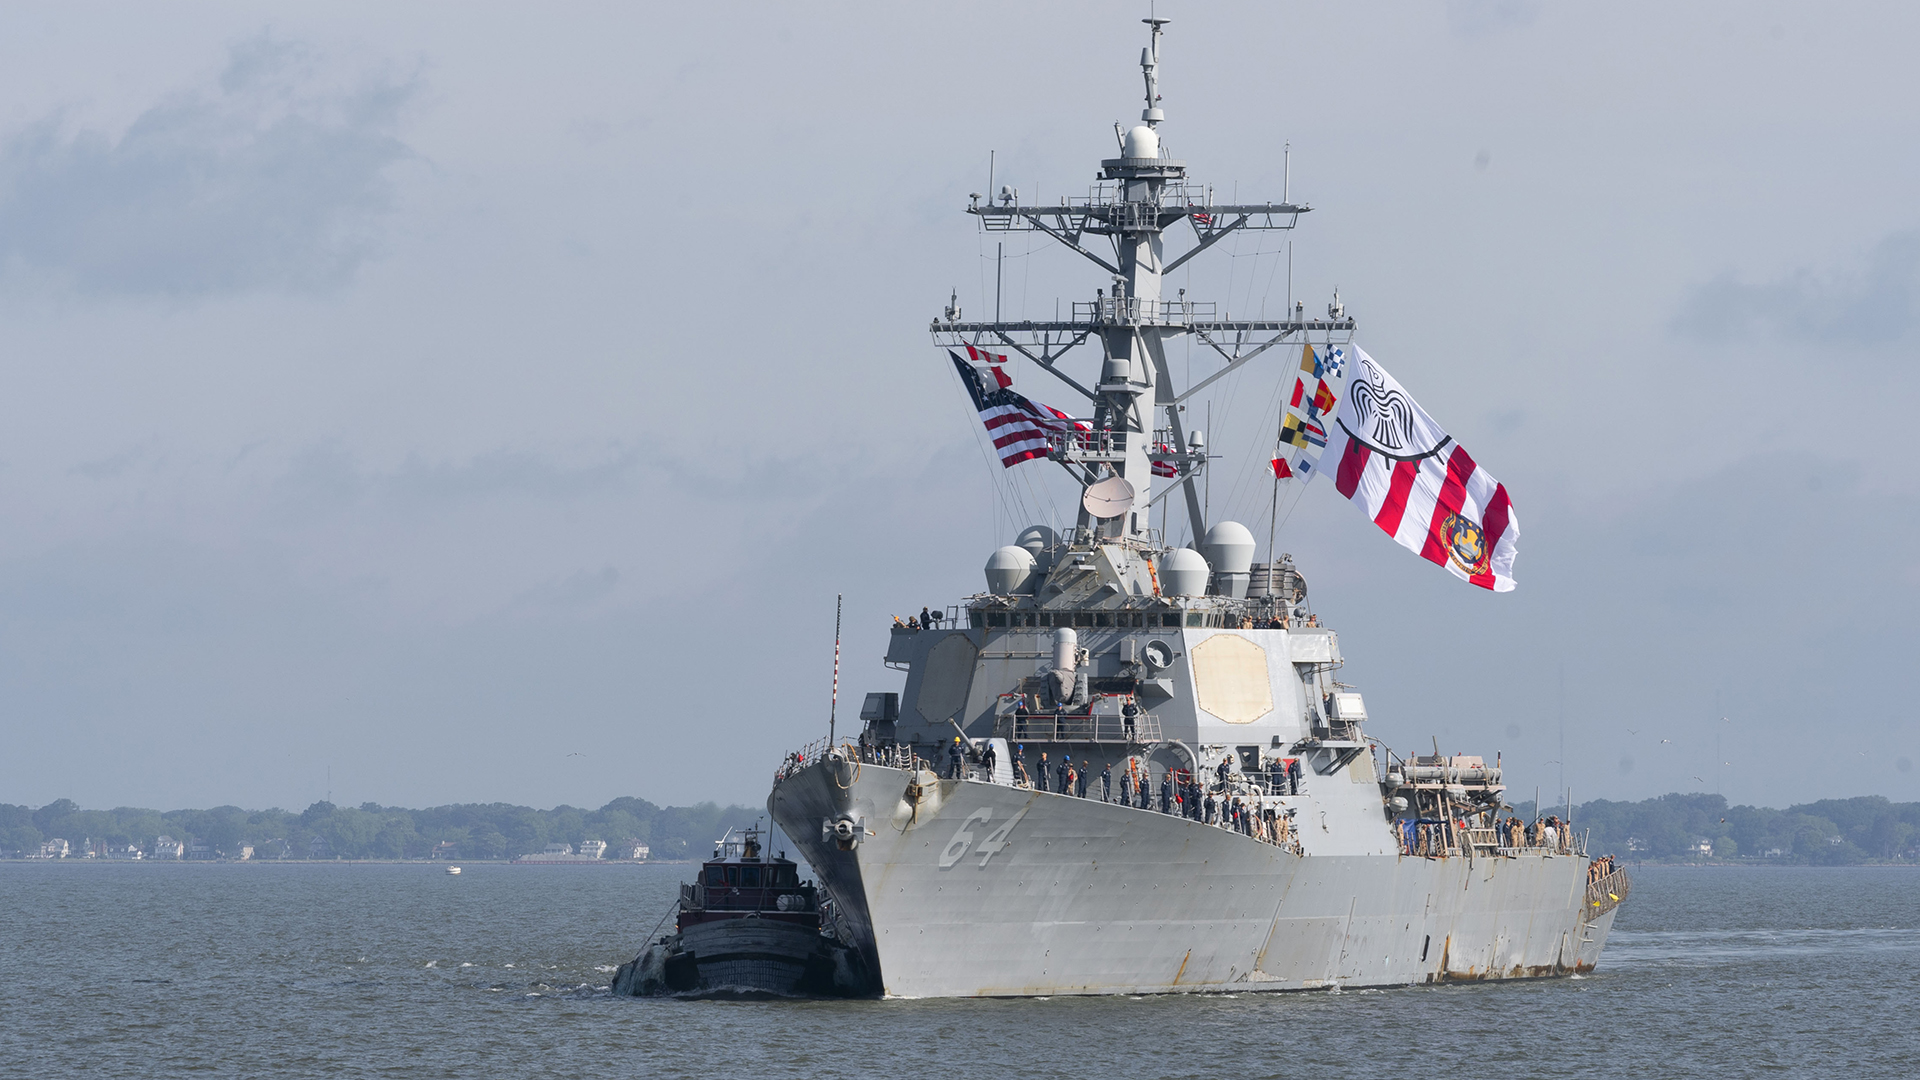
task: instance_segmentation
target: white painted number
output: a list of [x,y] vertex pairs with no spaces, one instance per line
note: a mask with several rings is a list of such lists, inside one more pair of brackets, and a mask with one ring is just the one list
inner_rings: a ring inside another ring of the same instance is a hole
[[965,856],[974,839],[974,833],[968,828],[977,822],[983,824],[991,819],[992,809],[983,807],[972,812],[963,822],[941,854],[939,865],[941,869],[948,869]]
[[982,855],[979,865],[984,868],[993,855],[1006,848],[1011,846],[1007,839],[1013,829],[1024,816],[1027,808],[1023,808],[1002,824],[981,843],[976,850]]

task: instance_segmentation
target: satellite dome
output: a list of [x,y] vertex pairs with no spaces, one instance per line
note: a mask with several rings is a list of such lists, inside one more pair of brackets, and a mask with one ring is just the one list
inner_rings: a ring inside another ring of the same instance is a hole
[[1016,538],[1015,545],[1029,552],[1034,558],[1036,571],[1043,573],[1050,570],[1058,549],[1061,545],[1059,534],[1049,526],[1036,524],[1025,527]]
[[998,549],[986,560],[985,573],[989,592],[995,595],[1012,595],[1029,591],[1034,580],[1035,558],[1026,548],[1015,546],[1006,546]]
[[1196,596],[1205,594],[1210,568],[1206,560],[1200,553],[1189,548],[1179,548],[1163,554],[1159,560],[1158,574],[1163,594],[1171,596]]
[[1209,529],[1200,547],[1215,572],[1215,591],[1220,594],[1238,598],[1246,595],[1249,573],[1255,548],[1255,541],[1250,531],[1242,524],[1232,521],[1221,521]]
[[1154,129],[1143,124],[1134,127],[1126,134],[1123,145],[1122,156],[1126,158],[1157,158],[1160,154],[1159,139]]

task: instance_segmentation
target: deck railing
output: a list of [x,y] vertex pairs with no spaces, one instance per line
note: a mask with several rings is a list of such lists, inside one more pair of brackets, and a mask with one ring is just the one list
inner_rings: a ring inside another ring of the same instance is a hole
[[1157,717],[1144,713],[1131,717],[1115,714],[1030,713],[1023,715],[1010,713],[1012,741],[1044,743],[1063,742],[1131,744],[1144,745],[1161,741],[1161,729]]

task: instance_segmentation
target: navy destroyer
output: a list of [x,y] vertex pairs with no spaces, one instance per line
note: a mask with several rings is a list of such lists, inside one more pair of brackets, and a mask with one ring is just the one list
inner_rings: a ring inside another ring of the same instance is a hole
[[[1025,206],[1011,188],[974,198],[968,210],[986,230],[1041,232],[1101,268],[1098,293],[1052,321],[965,322],[956,301],[932,324],[1006,464],[1066,468],[1083,490],[1076,522],[1029,527],[987,559],[984,591],[894,626],[885,662],[906,675],[901,691],[866,694],[858,736],[832,736],[787,756],[766,805],[836,901],[842,937],[889,996],[977,996],[1318,989],[1565,975],[1594,968],[1629,882],[1608,860],[1591,860],[1565,820],[1512,815],[1498,757],[1394,753],[1368,735],[1364,696],[1336,679],[1343,660],[1337,633],[1310,612],[1303,574],[1284,554],[1255,565],[1252,531],[1233,521],[1206,523],[1196,483],[1212,460],[1202,432],[1183,426],[1183,402],[1249,362],[1279,360],[1287,395],[1271,468],[1293,484],[1313,479],[1324,452],[1333,484],[1399,542],[1478,586],[1510,589],[1515,522],[1506,496],[1352,340],[1355,325],[1335,296],[1323,319],[1295,305],[1278,319],[1235,319],[1161,286],[1167,275],[1236,233],[1293,228],[1310,207],[1288,202],[1217,203],[1162,146],[1158,72],[1164,19],[1153,19],[1141,62],[1147,106],[1085,197]],[[1078,417],[1013,393],[998,348],[1017,354],[1085,400]],[[1221,367],[1189,386],[1175,385],[1167,345],[1184,335],[1220,354]],[[1151,524],[1151,508],[1177,492],[1195,543],[1175,548]],[[1062,360],[1083,344],[1098,362],[1078,377]]]

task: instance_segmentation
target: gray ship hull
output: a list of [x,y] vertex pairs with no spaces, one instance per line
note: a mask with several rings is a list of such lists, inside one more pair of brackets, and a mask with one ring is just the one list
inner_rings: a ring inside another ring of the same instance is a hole
[[[1613,904],[1591,905],[1584,858],[1540,853],[1435,859],[1356,849],[1347,831],[1303,812],[1303,855],[1199,822],[1102,802],[976,781],[935,780],[930,773],[822,760],[775,784],[768,809],[834,896],[847,931],[891,996],[920,997],[1292,990],[1564,975],[1593,969],[1613,922]],[[824,831],[822,825],[848,816],[860,825],[851,844]]]

